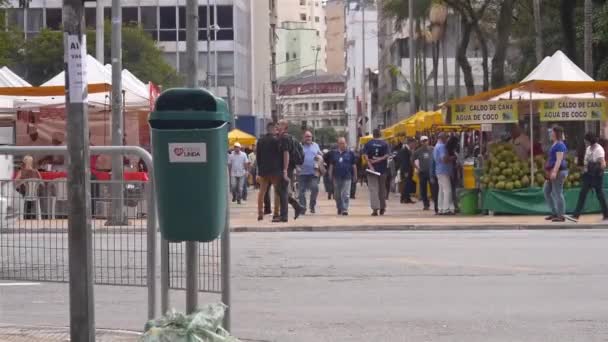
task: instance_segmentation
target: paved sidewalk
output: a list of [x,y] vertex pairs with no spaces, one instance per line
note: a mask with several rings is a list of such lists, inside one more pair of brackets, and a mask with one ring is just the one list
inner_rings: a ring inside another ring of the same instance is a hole
[[[39,341],[50,342],[65,342],[70,341],[69,332],[69,328],[35,327],[27,327],[8,325],[0,325],[0,342],[35,342]],[[134,342],[138,341],[140,337],[139,333],[123,331],[102,330],[98,329],[96,337],[96,342]]]
[[257,221],[257,192],[250,188],[247,201],[240,205],[233,203],[231,207],[231,227],[233,231],[240,232],[312,231],[358,231],[381,230],[417,230],[476,229],[510,230],[519,229],[577,229],[608,228],[606,224],[600,224],[601,215],[588,215],[583,217],[579,223],[568,222],[559,224],[554,224],[544,220],[544,216],[458,216],[446,217],[436,216],[433,211],[423,211],[421,203],[407,205],[399,203],[399,194],[391,193],[387,206],[387,211],[384,216],[372,217],[371,212],[367,187],[358,187],[356,199],[350,201],[349,216],[337,216],[335,202],[327,199],[327,194],[321,189],[317,203],[316,214],[309,213],[293,221],[293,211],[290,206],[290,221],[286,223],[271,223],[272,215],[267,215],[263,221]]

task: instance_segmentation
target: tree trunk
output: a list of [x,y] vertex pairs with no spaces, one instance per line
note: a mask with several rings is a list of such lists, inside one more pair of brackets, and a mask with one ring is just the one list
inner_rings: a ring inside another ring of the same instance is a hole
[[463,71],[463,75],[466,89],[467,89],[467,95],[473,95],[475,91],[474,79],[472,73],[472,67],[468,61],[467,54],[467,49],[470,41],[470,37],[472,32],[472,24],[467,22],[463,17],[461,24],[462,28],[462,32],[461,39],[457,54],[457,61]]
[[584,68],[586,73],[591,77],[593,77],[593,45],[592,47],[593,31],[592,25],[593,17],[593,0],[585,0],[584,5]]
[[442,53],[443,75],[443,100],[444,102],[448,100],[448,67],[447,63],[446,38],[447,23],[446,21],[444,28],[444,30],[442,34],[441,43],[442,44],[441,49]]
[[560,9],[562,27],[563,41],[563,46],[566,53],[572,61],[578,64],[577,61],[578,60],[576,52],[576,35],[575,22],[574,18],[576,6],[576,1],[570,0],[561,0]]
[[535,30],[535,50],[537,62],[538,65],[542,60],[544,55],[543,50],[543,45],[542,24],[542,20],[540,12],[540,4],[541,0],[534,0],[533,7],[533,11]]
[[433,53],[433,76],[434,96],[433,103],[434,107],[436,107],[439,101],[438,75],[439,59],[439,41],[437,41],[432,43]]
[[481,46],[482,58],[483,81],[482,90],[485,91],[489,90],[490,82],[490,73],[488,63],[489,53],[486,39],[483,34],[483,32],[479,24],[479,20],[475,18],[472,18],[473,30],[474,30],[479,41]]
[[497,27],[497,41],[495,49],[495,53],[492,62],[492,88],[494,89],[499,88],[505,85],[505,78],[504,71],[506,55],[509,44],[509,39],[511,31],[514,6],[515,0],[504,0],[501,7]]

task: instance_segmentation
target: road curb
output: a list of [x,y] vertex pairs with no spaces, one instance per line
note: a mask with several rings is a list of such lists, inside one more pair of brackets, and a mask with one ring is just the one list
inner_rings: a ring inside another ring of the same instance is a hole
[[543,224],[545,225],[491,225],[461,226],[431,225],[381,225],[371,226],[367,225],[353,226],[297,226],[275,227],[231,227],[231,232],[239,233],[262,232],[270,233],[285,232],[359,232],[382,231],[463,231],[512,230],[573,230],[608,229],[608,225],[604,224],[579,224],[557,225]]

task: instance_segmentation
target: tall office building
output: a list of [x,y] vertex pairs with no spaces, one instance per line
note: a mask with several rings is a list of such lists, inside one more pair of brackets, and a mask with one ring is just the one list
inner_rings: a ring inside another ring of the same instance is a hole
[[[259,83],[254,80],[252,72],[253,66],[252,40],[253,34],[263,23],[256,22],[262,15],[252,16],[252,9],[259,0],[199,0],[199,78],[201,86],[206,86],[228,100],[229,93],[233,112],[240,117],[259,113],[259,103],[252,98],[260,94],[256,88]],[[186,51],[186,25],[185,0],[122,0],[122,19],[125,24],[138,24],[154,39],[163,51],[165,59],[181,73],[190,72],[185,69]],[[31,0],[27,9],[18,9],[18,0],[10,0],[11,8],[7,9],[7,19],[10,24],[22,29],[28,38],[34,36],[44,28],[60,30],[62,21],[62,0]],[[86,2],[85,16],[86,24],[90,29],[95,29],[96,10],[94,2]],[[107,21],[111,16],[111,0],[104,0],[104,15]],[[207,31],[207,17],[210,18],[211,30]],[[209,33],[211,41],[208,49],[207,38]],[[210,67],[206,70],[208,58]],[[265,15],[266,23],[269,17]],[[93,50],[90,54],[95,55]]]

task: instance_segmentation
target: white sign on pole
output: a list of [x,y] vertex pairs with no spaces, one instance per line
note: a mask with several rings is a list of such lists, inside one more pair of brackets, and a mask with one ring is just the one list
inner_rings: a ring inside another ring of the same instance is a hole
[[68,35],[67,38],[67,73],[68,77],[67,84],[69,92],[69,103],[88,103],[87,92],[86,57],[86,36],[72,35]]

